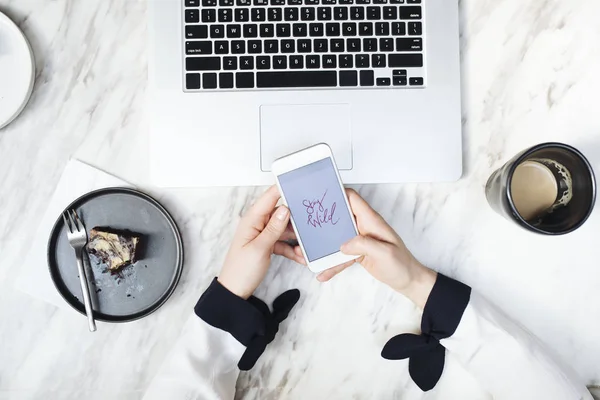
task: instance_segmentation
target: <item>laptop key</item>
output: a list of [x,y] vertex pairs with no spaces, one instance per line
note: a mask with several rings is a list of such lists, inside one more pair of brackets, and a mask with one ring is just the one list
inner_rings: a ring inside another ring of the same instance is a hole
[[400,9],[400,19],[405,20],[418,20],[422,18],[421,11],[422,11],[420,6],[401,6]]
[[360,22],[359,25],[358,32],[360,36],[372,36],[373,34],[373,24],[370,22]]
[[185,27],[185,35],[187,39],[203,39],[208,38],[208,27],[204,25],[190,25]]
[[234,5],[234,0],[219,0],[219,6],[222,7],[230,7]]
[[270,57],[268,56],[258,56],[256,60],[257,68],[258,69],[270,69],[271,65],[270,64]]
[[[216,22],[216,10],[214,9],[203,9],[201,13],[202,17],[202,22],[205,23],[209,23]],[[187,19],[186,22],[188,22]]]
[[419,86],[424,84],[424,81],[422,77],[413,77],[409,79],[409,84],[412,86]]
[[363,40],[363,50],[367,52],[376,52],[378,49],[377,43],[377,39],[373,38],[366,38],[364,39]]
[[387,22],[379,22],[375,23],[375,34],[378,36],[388,36],[389,34],[389,23]]
[[240,69],[245,70],[249,70],[254,69],[254,57],[252,56],[244,56],[240,57]]
[[234,17],[236,22],[248,22],[249,20],[249,9],[245,8],[236,8],[234,13]]
[[216,7],[217,5],[217,0],[202,0],[202,7]]
[[277,37],[290,37],[291,35],[291,25],[289,24],[277,24],[276,29],[277,33]]
[[268,21],[282,21],[283,17],[283,9],[281,8],[269,8],[267,13],[268,15]]
[[284,17],[285,21],[297,21],[299,18],[299,9],[297,8],[285,8],[284,11]]
[[356,68],[369,68],[370,65],[369,60],[369,56],[364,54],[359,54],[355,56],[355,62]]
[[223,69],[226,70],[237,70],[238,68],[237,58],[235,57],[224,57],[223,60]]
[[284,53],[294,53],[295,51],[295,41],[290,39],[291,40],[281,40],[281,52]]
[[285,5],[285,0],[271,0],[271,5],[276,6],[280,6]]
[[294,37],[306,37],[307,33],[308,27],[306,23],[295,23],[292,28]]
[[336,58],[334,55],[324,55],[322,58],[322,62],[323,68],[335,68],[337,67]]
[[186,55],[193,55],[212,54],[212,41],[187,41],[186,44]]
[[361,70],[360,73],[360,85],[363,86],[374,86],[374,71],[370,70]]
[[254,73],[252,72],[237,72],[236,75],[236,88],[254,88]]
[[331,39],[331,44],[330,42],[331,48],[331,52],[344,52],[344,39]]
[[339,85],[343,87],[354,87],[358,86],[358,76],[357,71],[340,71],[339,74]]
[[352,55],[340,55],[339,58],[339,68],[353,68],[353,59]]
[[219,76],[219,88],[224,89],[230,89],[234,87],[234,74],[232,73],[220,73]]
[[317,16],[318,20],[331,20],[332,18],[332,8],[330,7],[321,7],[317,9]]
[[278,43],[280,43],[276,40],[266,40],[264,43],[264,52],[268,54],[272,54],[280,52],[279,51],[279,47]]
[[406,26],[404,22],[393,22],[391,27],[392,33],[392,35],[397,36],[402,36],[406,35]]
[[300,53],[309,53],[312,51],[311,40],[309,39],[299,39],[297,43],[297,51]]
[[314,52],[319,53],[328,52],[328,40],[326,39],[315,39],[314,42]]
[[221,69],[221,57],[186,57],[186,71],[217,71]]
[[394,43],[392,38],[381,38],[380,41],[380,49],[378,50],[386,52],[389,51],[394,51]]
[[230,38],[240,38],[241,36],[242,30],[241,25],[235,24],[231,24],[233,25],[227,25],[227,37]]
[[258,40],[252,40],[248,41],[248,53],[251,54],[258,54],[262,53],[262,41]]
[[338,23],[328,23],[325,25],[326,35],[332,37],[336,36],[340,36],[340,24]]
[[392,81],[393,79],[393,85],[396,86],[406,86],[407,84],[407,77],[405,76],[393,76]]
[[200,74],[198,73],[189,73],[187,74],[186,75],[186,88],[191,90],[196,89],[200,89],[201,85]]
[[254,24],[244,24],[243,28],[244,34],[244,38],[256,38],[258,35],[258,25]]
[[273,59],[273,68],[276,69],[287,69],[287,57],[285,56],[274,56]]
[[377,20],[381,19],[381,8],[379,7],[366,7],[366,15],[368,20]]
[[418,36],[422,35],[422,23],[420,22],[409,22],[408,25],[408,34],[412,36]]
[[233,20],[233,9],[225,8],[220,8],[218,11],[218,21],[221,22],[232,22]]
[[211,33],[211,38],[224,38],[225,36],[225,29],[224,25],[212,25],[210,29]]
[[383,7],[383,19],[388,20],[393,20],[397,19],[398,14],[397,13],[397,8],[392,6],[386,6],[388,7]]
[[373,54],[372,57],[372,67],[375,68],[382,68],[386,67],[386,62],[385,55],[383,54]]
[[273,88],[296,87],[337,87],[337,73],[334,71],[299,71],[289,72],[257,72],[257,88]]
[[190,9],[185,11],[185,22],[188,23],[196,23],[200,22],[200,15],[199,10],[194,9]]
[[216,89],[217,87],[217,74],[215,73],[206,73],[202,74],[202,85],[204,89]]
[[306,58],[306,68],[309,69],[316,69],[320,68],[320,57],[317,55],[307,55]]
[[423,67],[423,54],[388,54],[388,63],[391,68],[398,67]]
[[200,0],[185,0],[185,6],[188,7],[199,7],[200,5]]
[[357,34],[357,24],[354,22],[348,22],[342,24],[342,32],[343,36],[356,36]]
[[422,42],[422,38],[396,38],[396,51],[403,52],[408,51],[406,52],[415,51],[422,51],[423,49]]
[[290,57],[289,63],[290,69],[303,69],[304,65],[303,60],[303,56],[295,55],[291,56]]
[[310,37],[322,37],[324,33],[324,25],[321,23],[311,23],[309,26]]
[[261,24],[260,27],[260,37],[268,37],[266,38],[274,37],[275,33],[275,29],[273,24]]
[[365,18],[364,7],[351,7],[350,10],[350,16],[351,20],[364,20]]
[[348,20],[348,8],[346,7],[335,7],[333,13],[334,20],[341,20],[343,21]]
[[347,39],[347,51],[350,52],[356,53],[361,51],[361,43],[360,39]]
[[231,53],[234,54],[241,54],[245,53],[245,46],[246,42],[244,41],[239,40],[235,40],[231,42]]
[[228,54],[229,52],[229,42],[227,41],[215,41],[215,54]]
[[382,77],[381,78],[377,78],[376,82],[377,84],[377,86],[390,86],[391,84],[391,82],[390,78]]
[[236,5],[239,6],[251,6],[251,0],[236,0]]
[[261,8],[254,7],[250,9],[251,11],[251,20],[254,22],[262,22],[266,21],[266,10],[263,8]]
[[315,8],[313,7],[302,7],[300,13],[300,17],[302,21],[314,21],[315,19]]

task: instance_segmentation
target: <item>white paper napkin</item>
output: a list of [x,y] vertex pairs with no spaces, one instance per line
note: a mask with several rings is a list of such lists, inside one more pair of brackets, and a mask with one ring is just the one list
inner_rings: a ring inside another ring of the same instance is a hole
[[132,187],[132,185],[118,178],[75,159],[71,159],[65,168],[36,233],[29,253],[23,265],[23,271],[16,281],[16,287],[27,294],[63,308],[70,308],[55,288],[50,276],[47,263],[47,245],[52,227],[63,211],[68,205],[82,195],[91,191],[107,187]]

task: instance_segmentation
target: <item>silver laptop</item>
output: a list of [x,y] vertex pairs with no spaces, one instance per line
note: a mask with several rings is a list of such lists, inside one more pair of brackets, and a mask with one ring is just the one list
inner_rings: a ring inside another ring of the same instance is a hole
[[275,158],[321,142],[330,144],[345,183],[429,182],[458,180],[462,172],[459,41],[457,0],[150,0],[150,97],[151,101],[150,170],[154,184],[170,187],[273,184],[270,167]]

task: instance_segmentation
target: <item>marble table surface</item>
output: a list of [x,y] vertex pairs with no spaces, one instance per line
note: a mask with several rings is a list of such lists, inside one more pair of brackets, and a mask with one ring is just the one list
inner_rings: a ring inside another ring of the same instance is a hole
[[[237,188],[166,190],[153,187],[142,167],[145,153],[137,150],[147,141],[147,2],[130,0],[0,0],[0,10],[15,20],[29,38],[36,57],[37,77],[32,99],[21,117],[0,132],[0,399],[138,399],[179,335],[199,295],[219,269],[239,216],[265,188]],[[600,208],[580,230],[564,237],[544,237],[523,231],[494,213],[485,202],[484,185],[490,173],[523,148],[545,141],[563,141],[581,149],[600,172],[600,118],[598,112],[600,85],[600,3],[596,0],[461,0],[460,4],[463,96],[464,177],[458,182],[445,184],[367,185],[355,187],[397,229],[416,256],[429,266],[471,284],[535,334],[590,384],[600,384]],[[75,157],[125,179],[157,197],[172,212],[182,230],[187,251],[185,271],[175,294],[158,312],[140,321],[117,325],[99,323],[98,333],[88,334],[85,319],[72,310],[57,308],[16,290],[15,283],[28,243],[69,157]],[[388,362],[379,357],[381,346],[396,333],[418,330],[419,314],[406,300],[370,278],[356,265],[328,284],[319,284],[309,271],[277,258],[258,295],[269,300],[285,289],[297,286],[303,294],[296,311],[252,371],[239,376],[238,399],[389,399],[483,399],[488,398],[451,358],[439,387],[424,396],[408,378],[406,362]],[[449,383],[458,378],[466,382],[460,392]]]

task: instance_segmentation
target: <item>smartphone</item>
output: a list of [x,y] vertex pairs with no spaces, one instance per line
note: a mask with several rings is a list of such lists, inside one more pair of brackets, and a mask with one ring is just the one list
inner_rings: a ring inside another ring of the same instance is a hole
[[298,242],[310,270],[314,272],[319,272],[357,258],[357,256],[346,255],[340,252],[341,245],[359,234],[330,147],[325,144],[319,144],[275,160],[272,167],[283,202],[291,211],[291,222],[297,237]]

